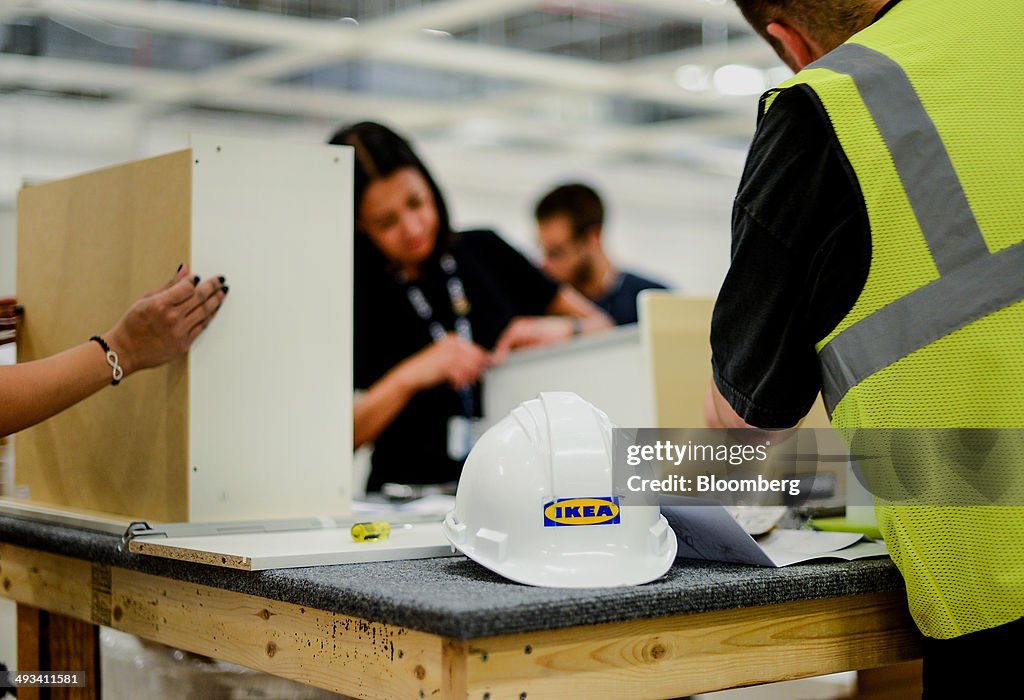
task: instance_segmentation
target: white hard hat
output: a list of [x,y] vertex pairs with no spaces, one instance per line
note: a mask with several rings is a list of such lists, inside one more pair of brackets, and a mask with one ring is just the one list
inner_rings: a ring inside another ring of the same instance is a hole
[[623,506],[620,496],[612,492],[612,424],[606,414],[572,392],[550,392],[521,404],[484,434],[469,454],[459,481],[455,509],[446,516],[443,530],[456,548],[474,561],[512,580],[525,584],[559,587],[606,587],[640,584],[662,577],[676,558],[677,540],[657,506]]

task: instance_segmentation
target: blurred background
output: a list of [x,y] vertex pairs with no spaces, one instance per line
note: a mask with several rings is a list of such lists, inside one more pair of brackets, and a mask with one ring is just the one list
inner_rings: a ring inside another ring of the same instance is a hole
[[606,246],[623,266],[645,272],[693,294],[714,295],[727,268],[731,203],[755,122],[757,95],[789,73],[725,0],[0,0],[0,294],[14,293],[14,201],[20,184],[70,175],[103,166],[187,147],[189,132],[226,133],[311,142],[322,142],[337,124],[370,118],[388,123],[412,137],[446,190],[457,226],[492,225],[527,252],[535,253],[532,205],[549,186],[571,177],[597,185],[607,201]]

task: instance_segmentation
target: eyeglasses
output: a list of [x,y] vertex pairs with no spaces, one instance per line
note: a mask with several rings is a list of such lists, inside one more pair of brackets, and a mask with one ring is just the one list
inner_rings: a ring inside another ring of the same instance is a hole
[[583,247],[583,241],[575,239],[570,239],[565,242],[553,246],[541,248],[544,258],[548,260],[555,261],[566,259]]

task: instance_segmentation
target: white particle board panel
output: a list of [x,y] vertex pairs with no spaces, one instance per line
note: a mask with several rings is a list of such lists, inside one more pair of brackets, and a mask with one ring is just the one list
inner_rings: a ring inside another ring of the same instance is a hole
[[348,527],[278,532],[243,533],[162,538],[135,538],[129,544],[129,552],[251,571],[270,569],[453,556],[454,552],[443,532],[440,522],[393,524],[390,536],[385,540],[369,542],[356,542],[352,538]]
[[653,418],[653,404],[649,373],[638,327],[634,325],[615,328],[605,332],[575,339],[556,345],[514,352],[505,363],[488,371],[483,384],[483,404],[485,420],[488,425],[494,424],[522,402],[534,398],[542,391],[572,391],[601,409],[620,427],[651,427]]
[[348,148],[203,136],[192,139],[192,268],[202,274],[225,274],[231,291],[216,320],[191,350],[189,379],[190,521],[294,516],[349,512],[351,496],[352,153]]

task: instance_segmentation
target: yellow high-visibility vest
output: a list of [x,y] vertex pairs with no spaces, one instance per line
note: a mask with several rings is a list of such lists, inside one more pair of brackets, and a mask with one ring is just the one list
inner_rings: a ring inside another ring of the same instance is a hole
[[[863,291],[845,318],[817,344],[825,400],[834,426],[849,436],[862,429],[914,429],[892,432],[891,482],[907,489],[902,497],[876,492],[876,512],[892,557],[905,577],[911,611],[918,626],[928,636],[945,639],[1003,624],[1024,616],[1024,444],[1024,368],[1024,70],[1024,3],[1001,0],[904,0],[875,23],[765,96],[765,111],[780,91],[805,83],[819,96],[860,185],[871,229],[871,265]],[[977,484],[963,474],[964,452],[948,449],[949,439],[962,446],[998,444],[1004,458],[1020,468],[1002,470],[998,483]]]

